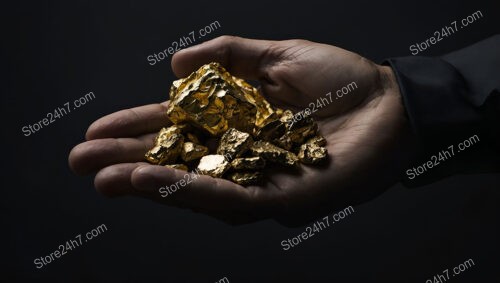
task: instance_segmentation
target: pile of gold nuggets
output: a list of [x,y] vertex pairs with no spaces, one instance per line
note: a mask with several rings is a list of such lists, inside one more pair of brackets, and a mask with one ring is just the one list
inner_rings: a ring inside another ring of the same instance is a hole
[[174,81],[170,90],[170,101],[166,114],[172,125],[161,129],[154,141],[156,145],[144,155],[150,163],[187,171],[192,171],[218,178],[224,178],[244,186],[261,183],[263,179],[262,169],[269,163],[280,164],[284,166],[297,166],[300,162],[306,164],[316,164],[328,158],[325,138],[318,134],[318,126],[311,117],[294,118],[292,111],[272,107],[259,92],[256,88],[239,78],[232,76],[218,63],[210,63],[203,66],[185,78]]

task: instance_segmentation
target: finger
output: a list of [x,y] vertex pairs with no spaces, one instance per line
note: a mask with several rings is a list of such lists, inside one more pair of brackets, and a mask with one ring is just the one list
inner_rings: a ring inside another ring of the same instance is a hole
[[115,164],[104,168],[97,173],[94,180],[94,184],[97,191],[102,194],[109,197],[115,197],[127,195],[139,195],[137,191],[134,188],[131,183],[131,175],[134,170],[138,167],[147,163],[138,163],[133,163]]
[[[129,195],[151,198],[150,193],[145,194],[134,187],[131,182],[131,176],[135,169],[141,166],[148,165],[147,163],[137,162],[139,163],[128,163],[112,165],[104,168],[97,173],[94,183],[97,191],[102,194],[108,197],[117,197]],[[251,215],[234,212],[228,213],[214,212],[203,209],[192,208],[192,210],[197,213],[202,213],[218,219],[226,223],[233,225],[238,225],[245,224],[257,221],[261,219]],[[173,203],[170,197],[170,202],[177,207],[186,208],[186,206],[181,204],[180,201]],[[166,170],[174,172],[178,170],[166,168],[168,169]],[[156,200],[164,201],[156,196],[155,196]],[[185,174],[185,172],[180,172],[180,174]]]
[[286,99],[286,97],[294,93],[296,91],[288,86],[283,87],[277,91],[276,87],[265,84],[257,87],[258,91],[263,95],[272,106],[276,108],[280,108],[286,110],[291,110],[294,112],[302,111],[303,107],[295,106],[293,102],[290,101],[290,99]]
[[269,61],[273,59],[271,51],[277,42],[273,41],[246,39],[232,36],[222,36],[203,43],[180,51],[175,54],[172,59],[172,68],[177,77],[185,77],[198,68],[203,65],[212,62],[220,62],[231,74],[248,79],[258,79],[266,77],[266,66]]
[[98,171],[100,169],[113,164],[122,163],[142,161],[144,160],[144,154],[153,146],[155,134],[149,134],[136,138],[98,139],[85,142],[80,144],[73,148],[69,155],[69,166],[76,174],[86,174]]
[[87,131],[86,136],[87,140],[124,137],[132,137],[155,131],[162,127],[170,125],[170,122],[166,115],[166,109],[168,105],[168,101],[160,104],[152,104],[119,111],[103,117],[92,123]]
[[[251,187],[245,188],[227,180],[176,170],[170,170],[166,168],[158,166],[145,165],[137,168],[132,174],[132,183],[135,188],[146,195],[155,200],[160,200],[169,204],[185,206],[194,209],[215,212],[226,212],[230,211],[244,213],[253,212],[257,206],[258,200],[255,196],[254,190],[258,190],[258,187]],[[160,197],[159,190],[161,187],[165,188],[164,192],[169,192]]]
[[[150,166],[163,168],[169,171],[173,171],[186,172],[180,170],[153,165],[143,162],[138,162],[134,163],[129,163],[115,164],[101,169],[96,175],[94,182],[97,191],[102,194],[109,197],[116,197],[130,195],[151,199],[150,195],[138,190],[132,185],[131,176],[136,169],[142,166]],[[178,207],[185,208],[179,202],[176,206]]]

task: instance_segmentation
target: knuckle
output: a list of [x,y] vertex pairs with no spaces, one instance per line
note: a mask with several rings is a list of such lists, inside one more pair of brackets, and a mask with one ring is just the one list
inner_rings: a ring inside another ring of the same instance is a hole
[[223,35],[217,38],[222,44],[227,45],[231,44],[235,41],[241,38],[236,36],[230,35]]

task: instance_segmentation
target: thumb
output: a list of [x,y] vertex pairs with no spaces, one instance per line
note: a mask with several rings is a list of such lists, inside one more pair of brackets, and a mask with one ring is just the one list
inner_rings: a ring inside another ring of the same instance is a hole
[[172,59],[172,69],[177,77],[185,77],[198,68],[203,65],[212,62],[219,62],[233,75],[247,79],[261,79],[266,77],[267,70],[266,69],[270,62],[275,60],[274,56],[270,52],[278,42],[274,41],[248,39],[234,36],[222,36],[203,43],[180,51],[175,54]]

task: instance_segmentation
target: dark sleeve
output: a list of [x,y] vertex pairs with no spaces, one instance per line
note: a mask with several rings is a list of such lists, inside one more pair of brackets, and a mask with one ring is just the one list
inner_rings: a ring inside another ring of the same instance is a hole
[[[500,172],[499,152],[500,116],[500,35],[496,35],[476,44],[440,57],[419,57],[413,56],[388,59],[385,63],[390,65],[394,71],[400,87],[408,118],[416,136],[419,140],[421,151],[412,170],[428,161],[432,161],[431,168],[424,166],[424,172],[415,176],[406,173],[402,180],[408,186],[416,186],[428,183],[456,173]],[[417,168],[421,173],[423,168]]]

